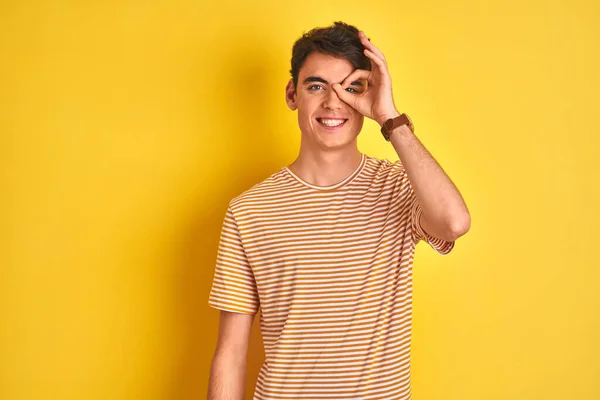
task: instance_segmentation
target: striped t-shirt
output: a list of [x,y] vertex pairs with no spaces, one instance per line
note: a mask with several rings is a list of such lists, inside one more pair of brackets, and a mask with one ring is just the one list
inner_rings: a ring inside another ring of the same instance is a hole
[[337,184],[325,187],[311,185],[285,167],[230,201],[223,223],[209,305],[217,309],[238,313],[253,314],[261,310],[260,321],[265,353],[265,358],[256,383],[254,399],[354,399],[411,399],[410,365],[412,305],[412,268],[415,246],[419,240],[426,240],[439,254],[448,254],[455,243],[435,238],[423,231],[418,222],[422,211],[401,162],[375,158],[362,153],[361,162],[354,172]]

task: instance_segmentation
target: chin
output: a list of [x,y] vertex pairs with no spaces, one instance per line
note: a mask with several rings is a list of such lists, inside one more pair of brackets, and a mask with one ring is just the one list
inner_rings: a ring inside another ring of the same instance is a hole
[[319,147],[331,149],[340,149],[345,147],[350,146],[355,142],[356,135],[351,136],[347,135],[342,136],[338,137],[329,137],[321,135],[318,135],[317,142]]

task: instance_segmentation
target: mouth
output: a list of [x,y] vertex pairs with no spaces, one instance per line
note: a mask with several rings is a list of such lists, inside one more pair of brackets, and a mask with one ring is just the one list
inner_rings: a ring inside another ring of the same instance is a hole
[[324,128],[327,130],[338,130],[342,128],[348,120],[349,119],[337,118],[316,118],[317,122]]

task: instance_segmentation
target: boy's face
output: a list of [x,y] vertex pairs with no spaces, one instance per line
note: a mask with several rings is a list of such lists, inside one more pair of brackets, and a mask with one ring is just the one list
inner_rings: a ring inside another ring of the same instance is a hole
[[[342,83],[346,77],[354,71],[352,64],[347,60],[320,53],[315,51],[308,56],[299,72],[297,88],[294,88],[293,80],[290,80],[286,89],[286,100],[290,109],[298,111],[298,120],[304,144],[312,148],[326,149],[341,148],[353,143],[362,129],[364,118],[361,114],[339,98],[332,87],[333,83]],[[354,82],[347,90],[352,93],[359,93],[362,89],[362,82]]]

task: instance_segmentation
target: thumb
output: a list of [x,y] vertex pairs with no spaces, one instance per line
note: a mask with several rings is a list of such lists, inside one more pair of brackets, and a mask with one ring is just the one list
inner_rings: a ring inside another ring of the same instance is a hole
[[342,85],[338,83],[336,83],[332,86],[335,91],[340,99],[351,106],[351,107],[355,108],[355,102],[356,100],[355,96],[343,89]]

